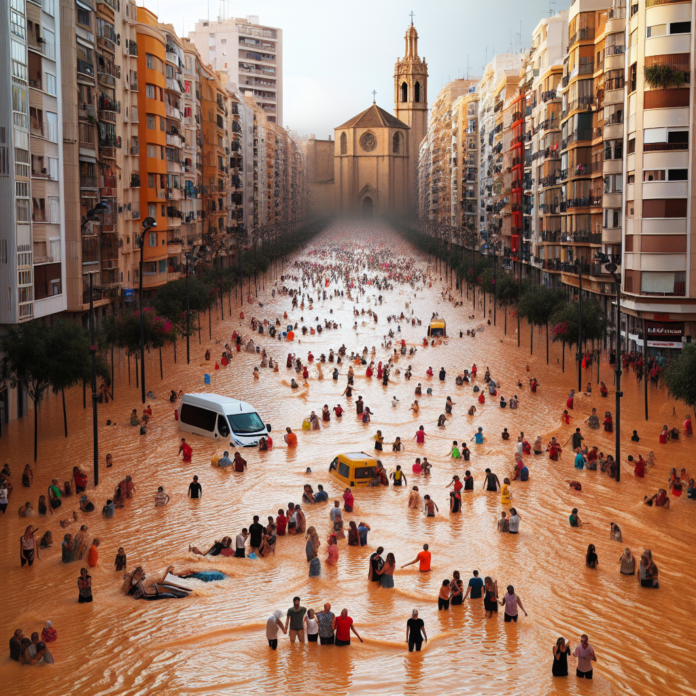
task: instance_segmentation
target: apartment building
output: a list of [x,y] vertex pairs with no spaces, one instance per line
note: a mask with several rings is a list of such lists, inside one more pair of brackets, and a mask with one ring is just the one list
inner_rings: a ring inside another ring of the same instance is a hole
[[59,87],[61,82],[60,6],[57,0],[34,2],[30,0],[14,0],[4,3],[0,15],[0,53],[6,68],[0,76],[0,89],[5,96],[0,102],[0,191],[5,216],[0,231],[0,284],[3,290],[0,305],[0,323],[15,323],[60,312],[66,308],[64,259],[66,250],[64,203],[62,98]]
[[258,16],[249,16],[245,18],[220,18],[216,21],[202,20],[196,23],[194,31],[189,33],[189,39],[195,44],[203,61],[211,66],[214,71],[223,72],[239,91],[251,92],[256,102],[266,115],[270,123],[283,124],[282,29],[261,25]]
[[694,61],[693,32],[695,19],[693,3],[664,0],[644,0],[631,3],[627,19],[629,43],[626,51],[625,126],[625,225],[623,231],[622,308],[626,315],[622,330],[630,346],[641,348],[647,339],[647,348],[677,350],[696,335],[696,270],[692,251],[695,240],[691,207],[694,193],[693,172],[690,153],[693,140],[693,97],[691,89],[691,67]]
[[480,164],[479,179],[479,234],[490,243],[497,243],[502,230],[503,209],[506,205],[503,187],[503,103],[516,94],[523,54],[502,54],[495,56],[487,65],[478,87],[479,97],[479,160]]
[[466,93],[455,100],[452,105],[453,159],[450,211],[451,224],[471,234],[478,232],[479,202],[479,186],[478,182],[479,162],[479,145],[478,116],[479,96],[476,85],[472,85]]
[[583,274],[582,290],[599,300],[608,308],[614,293],[614,278],[603,265],[594,261],[595,255],[603,252],[610,257],[621,254],[621,226],[622,174],[624,158],[623,125],[624,73],[623,69],[625,14],[620,2],[614,8],[609,0],[576,0],[569,9],[568,44],[561,89],[563,94],[561,121],[561,179],[562,183],[560,259],[556,262],[561,272],[561,280],[575,295]]
[[560,144],[561,137],[561,85],[564,59],[567,51],[568,29],[568,12],[564,10],[554,16],[541,20],[534,30],[532,37],[532,45],[528,54],[524,79],[531,82],[527,102],[529,113],[525,122],[526,145],[529,154],[525,156],[525,181],[529,188],[524,189],[528,197],[531,245],[531,263],[537,268],[540,279],[548,287],[557,288],[561,287],[560,268],[561,200],[562,196]]

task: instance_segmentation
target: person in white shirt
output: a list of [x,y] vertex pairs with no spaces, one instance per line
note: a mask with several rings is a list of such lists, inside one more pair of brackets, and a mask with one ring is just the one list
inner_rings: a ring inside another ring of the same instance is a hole
[[517,512],[515,508],[510,508],[510,516],[508,522],[508,529],[509,533],[513,534],[517,534],[519,530],[520,517]]
[[304,623],[306,630],[308,642],[317,642],[318,640],[319,629],[318,622],[313,609],[309,609],[304,618]]
[[155,496],[155,506],[162,506],[166,505],[170,501],[170,497],[164,492],[164,488],[159,485],[157,494]]

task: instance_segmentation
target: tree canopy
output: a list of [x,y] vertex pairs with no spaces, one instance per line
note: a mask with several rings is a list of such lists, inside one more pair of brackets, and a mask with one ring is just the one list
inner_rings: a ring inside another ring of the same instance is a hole
[[686,344],[682,348],[681,355],[669,362],[661,375],[663,384],[667,387],[669,394],[672,398],[682,401],[692,408],[696,408],[696,344]]

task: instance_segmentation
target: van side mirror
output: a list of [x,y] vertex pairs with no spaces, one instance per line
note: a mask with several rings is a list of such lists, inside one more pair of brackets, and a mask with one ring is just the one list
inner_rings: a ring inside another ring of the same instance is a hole
[[271,433],[271,424],[268,424],[267,422],[266,426],[267,432]]

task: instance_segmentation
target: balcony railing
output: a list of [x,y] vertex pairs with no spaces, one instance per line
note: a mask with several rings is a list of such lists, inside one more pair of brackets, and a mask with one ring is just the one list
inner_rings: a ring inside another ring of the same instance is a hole
[[676,89],[662,89],[652,90],[644,92],[644,109],[660,108],[679,107],[689,106],[690,96],[690,88],[678,88]]

